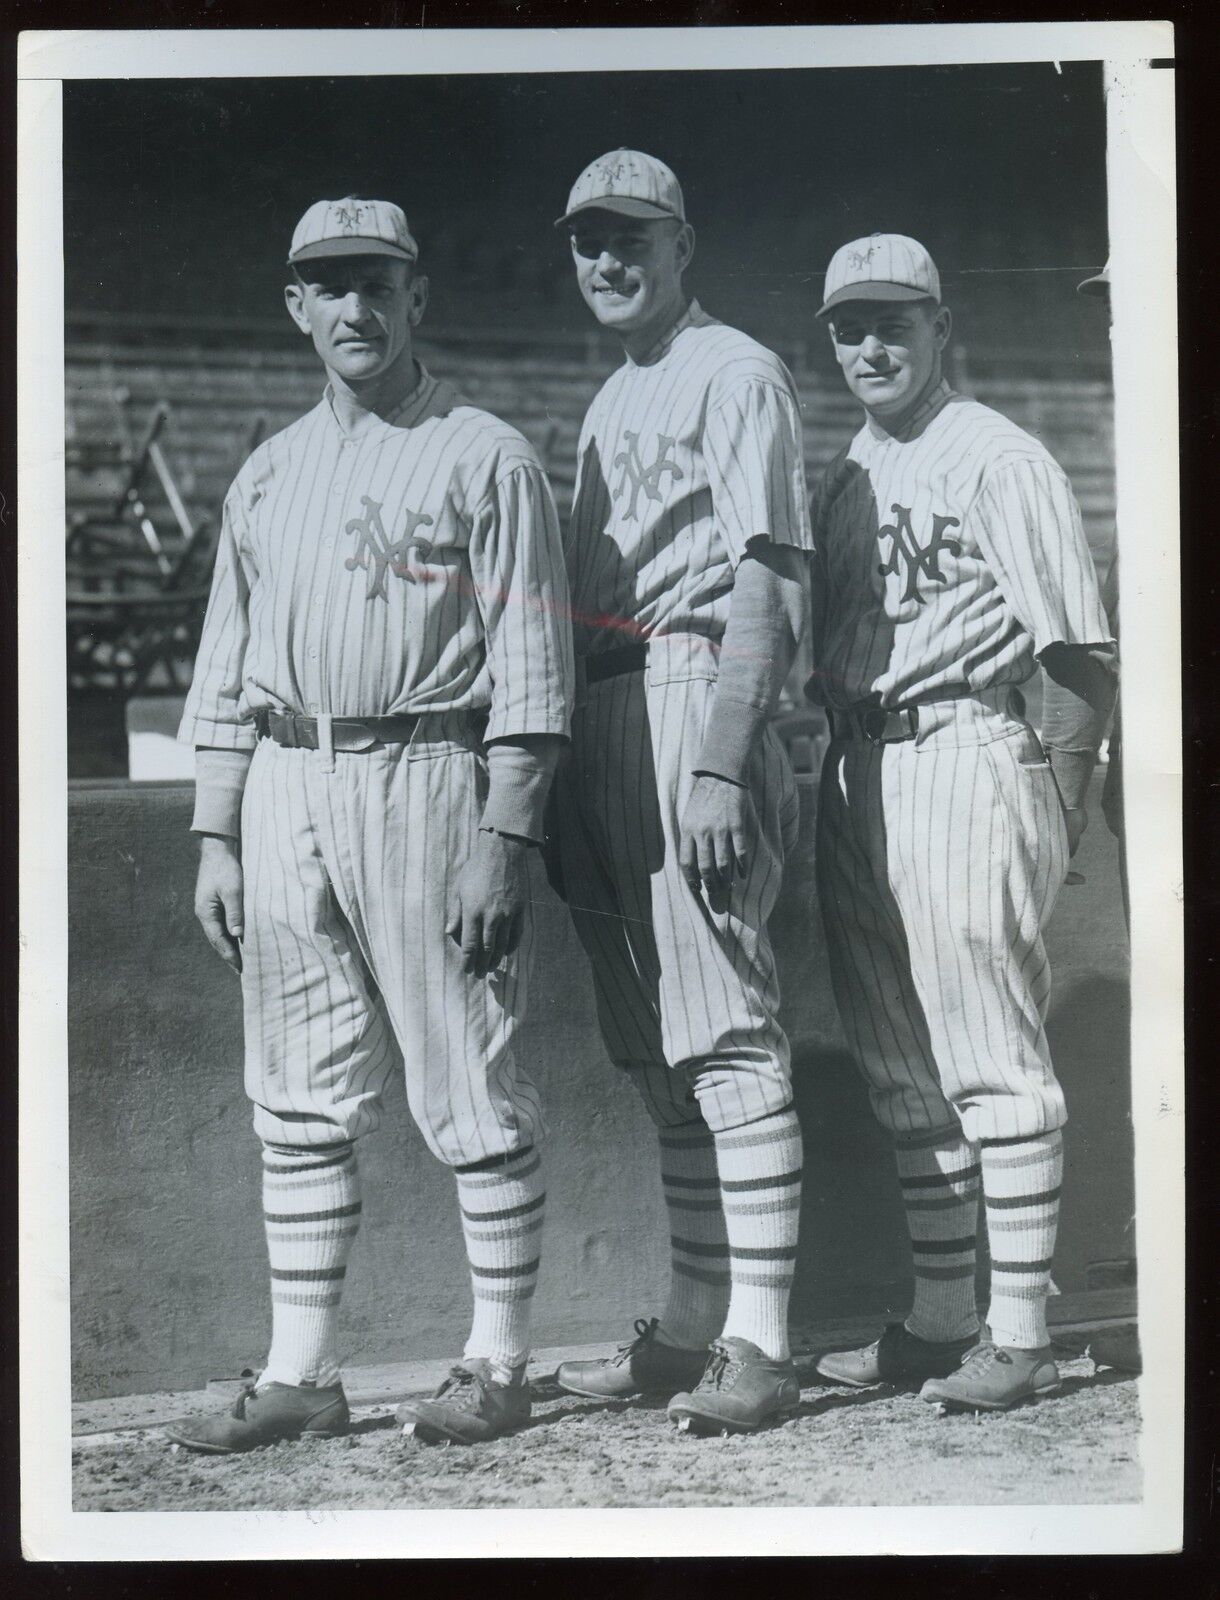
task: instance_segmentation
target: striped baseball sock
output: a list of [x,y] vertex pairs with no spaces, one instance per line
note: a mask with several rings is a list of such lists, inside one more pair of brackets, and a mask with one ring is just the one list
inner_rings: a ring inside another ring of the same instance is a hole
[[1063,1163],[1062,1133],[1057,1130],[1034,1138],[984,1142],[982,1149],[982,1177],[991,1260],[991,1295],[987,1320],[995,1344],[1030,1349],[1049,1345],[1046,1317],[1047,1293],[1056,1238]]
[[336,1343],[340,1301],[348,1256],[360,1222],[361,1204],[357,1158],[350,1142],[323,1147],[305,1148],[266,1144],[263,1149],[263,1205],[270,1268],[273,1321],[271,1349],[259,1383],[328,1385],[340,1381]]
[[668,1299],[657,1330],[661,1342],[689,1349],[703,1348],[722,1331],[729,1302],[729,1250],[721,1201],[714,1135],[701,1118],[698,1122],[658,1129],[661,1175],[670,1228],[671,1274]]
[[974,1333],[978,1326],[975,1292],[975,1278],[980,1172],[978,1151],[955,1129],[906,1138],[896,1145],[897,1165],[912,1250],[915,1282],[914,1304],[905,1325],[918,1338],[945,1343]]
[[464,1356],[490,1359],[501,1381],[508,1381],[510,1369],[519,1367],[528,1358],[530,1314],[540,1260],[540,1233],[544,1222],[545,1194],[540,1155],[534,1146],[454,1169],[474,1298],[474,1317]]
[[714,1135],[731,1264],[731,1295],[723,1335],[748,1339],[773,1360],[789,1358],[787,1319],[789,1298],[796,1257],[801,1187],[802,1139],[796,1113],[791,1107],[738,1128]]

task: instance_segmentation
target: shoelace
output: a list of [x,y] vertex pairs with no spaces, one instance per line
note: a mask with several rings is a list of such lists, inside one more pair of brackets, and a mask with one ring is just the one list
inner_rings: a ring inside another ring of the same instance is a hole
[[637,1336],[635,1340],[620,1348],[613,1359],[614,1365],[623,1365],[640,1349],[653,1341],[660,1320],[656,1317],[649,1319],[640,1318],[635,1320],[634,1326]]
[[436,1398],[448,1397],[454,1408],[476,1410],[481,1406],[484,1396],[484,1387],[482,1379],[476,1374],[464,1368],[456,1367],[450,1369],[449,1375],[438,1391]]
[[709,1360],[699,1386],[720,1388],[726,1379],[733,1379],[742,1364],[735,1359],[728,1348],[718,1342],[713,1342],[710,1348]]
[[983,1343],[971,1350],[963,1360],[961,1370],[965,1372],[973,1370],[980,1374],[984,1374],[991,1364],[1012,1365],[1011,1357],[1001,1348],[993,1344]]
[[236,1397],[230,1413],[235,1419],[245,1420],[245,1410],[248,1399],[254,1395],[256,1387],[254,1381],[244,1384]]

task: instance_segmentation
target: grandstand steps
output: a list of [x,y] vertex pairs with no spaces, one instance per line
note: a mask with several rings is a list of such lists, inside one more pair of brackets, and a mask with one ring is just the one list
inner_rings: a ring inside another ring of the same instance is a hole
[[[66,484],[68,515],[107,511],[121,480],[122,429],[137,437],[156,403],[167,402],[172,409],[162,442],[192,513],[215,517],[257,419],[261,415],[267,437],[314,406],[322,389],[316,359],[307,344],[244,348],[233,330],[216,329],[213,344],[197,339],[177,345],[91,336],[68,340],[65,377],[69,451]],[[561,511],[566,512],[572,491],[578,433],[585,408],[613,365],[599,348],[576,360],[569,347],[509,354],[451,342],[442,347],[423,341],[420,354],[432,370],[451,378],[465,397],[517,426],[538,449],[555,487]],[[1101,374],[1066,367],[1055,375],[991,371],[985,354],[972,352],[968,372],[958,373],[964,387],[1042,439],[1070,475],[1095,553],[1108,560],[1114,516],[1111,390]],[[798,373],[810,481],[858,427],[859,411],[834,374]]]

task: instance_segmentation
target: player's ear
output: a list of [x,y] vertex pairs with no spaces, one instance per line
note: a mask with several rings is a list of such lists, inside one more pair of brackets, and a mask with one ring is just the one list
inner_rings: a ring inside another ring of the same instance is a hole
[[674,248],[677,267],[679,272],[684,271],[689,265],[694,255],[696,239],[693,227],[688,223],[683,223],[676,236]]
[[935,336],[937,349],[942,351],[947,344],[952,330],[952,313],[948,307],[942,305],[938,309],[933,319],[933,328]]
[[413,279],[409,288],[410,300],[408,310],[408,320],[412,327],[418,326],[424,314],[428,299],[429,287],[428,276],[418,273]]
[[289,314],[300,331],[307,334],[311,332],[310,322],[305,304],[303,287],[300,282],[293,280],[284,287],[285,301]]

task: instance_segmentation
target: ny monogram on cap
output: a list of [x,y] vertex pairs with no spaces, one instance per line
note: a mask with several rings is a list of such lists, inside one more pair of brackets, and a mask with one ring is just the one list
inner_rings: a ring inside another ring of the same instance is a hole
[[290,264],[312,259],[346,255],[385,255],[412,262],[418,258],[418,246],[410,231],[405,214],[400,207],[387,201],[347,196],[342,199],[318,201],[307,210],[298,223],[293,235],[289,258]]
[[835,251],[826,273],[823,304],[817,315],[825,315],[833,306],[849,300],[904,301],[931,299],[939,303],[941,298],[939,274],[931,256],[924,246],[914,239],[904,235],[876,233],[864,238],[851,241]]
[[585,168],[571,190],[564,215],[555,223],[557,227],[565,226],[579,213],[592,210],[608,210],[640,218],[672,218],[685,221],[684,201],[677,177],[668,166],[657,158],[636,150],[621,148],[599,157]]

